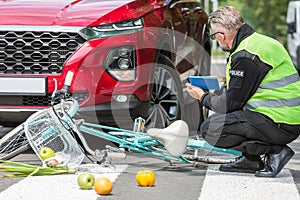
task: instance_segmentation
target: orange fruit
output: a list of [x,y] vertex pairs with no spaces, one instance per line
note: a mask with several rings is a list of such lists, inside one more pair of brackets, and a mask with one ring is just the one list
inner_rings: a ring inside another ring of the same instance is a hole
[[143,170],[139,171],[136,175],[136,180],[139,186],[153,186],[155,182],[155,175],[153,171],[149,170]]
[[105,195],[110,194],[113,188],[112,182],[107,178],[105,177],[100,177],[96,179],[94,183],[94,188],[97,194],[101,195]]

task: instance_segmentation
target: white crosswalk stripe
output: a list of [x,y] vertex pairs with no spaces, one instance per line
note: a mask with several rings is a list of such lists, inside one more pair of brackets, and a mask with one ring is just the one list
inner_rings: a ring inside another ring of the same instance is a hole
[[247,200],[252,199],[275,200],[299,200],[300,198],[299,194],[289,170],[287,169],[283,169],[280,174],[278,174],[276,178],[259,178],[251,174],[220,172],[217,165],[210,165],[208,168],[200,196],[197,200],[217,200],[221,199],[223,200],[242,199]]
[[[99,197],[93,189],[89,190],[83,190],[78,188],[77,181],[78,174],[73,174],[71,175],[66,175],[44,176],[36,176],[28,177],[13,185],[6,190],[0,193],[0,199],[3,200],[39,200],[43,199],[46,200],[61,200],[59,199],[68,200],[90,200],[88,199],[95,200]],[[126,169],[127,165],[117,165],[115,169],[113,168],[100,168],[98,167],[97,171],[92,172],[95,178],[96,179],[100,177],[105,177],[109,178],[113,183],[121,173]]]

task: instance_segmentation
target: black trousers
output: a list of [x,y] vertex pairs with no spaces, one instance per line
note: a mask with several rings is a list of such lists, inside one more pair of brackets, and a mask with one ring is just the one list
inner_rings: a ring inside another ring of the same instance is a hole
[[226,114],[222,114],[216,113],[212,115],[203,122],[200,129],[200,132],[205,140],[212,145],[218,147],[234,149],[250,155],[260,155],[268,153],[279,153],[285,145],[296,139],[300,133],[300,125],[277,124],[267,117],[259,113],[247,110],[243,111],[237,111]]

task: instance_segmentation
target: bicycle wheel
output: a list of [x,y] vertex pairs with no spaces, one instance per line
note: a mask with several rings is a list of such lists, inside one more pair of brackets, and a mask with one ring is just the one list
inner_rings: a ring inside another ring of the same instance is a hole
[[[22,123],[22,124],[13,129],[5,135],[0,139],[0,159],[4,160],[6,159],[10,159],[18,155],[31,148],[30,144],[25,135],[24,127],[24,123]],[[75,101],[66,101],[64,105],[64,108],[71,117],[72,117],[76,114],[78,107],[78,103]],[[58,104],[53,107],[57,110],[58,114],[59,113],[61,108],[61,104]]]
[[182,157],[190,161],[199,162],[211,163],[220,164],[228,163],[234,161],[237,156],[241,156],[241,152],[230,149],[217,148],[209,144],[205,141],[201,139],[197,138],[195,139],[190,139],[189,138],[187,150],[189,150],[183,154]]
[[4,160],[6,159],[10,159],[19,154],[31,148],[28,141],[25,136],[25,133],[23,128],[23,124],[21,124],[9,132],[4,136],[0,139],[0,159]]

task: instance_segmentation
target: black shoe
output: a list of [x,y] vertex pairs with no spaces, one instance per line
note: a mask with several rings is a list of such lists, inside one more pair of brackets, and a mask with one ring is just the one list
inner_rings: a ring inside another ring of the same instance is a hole
[[285,146],[281,151],[280,153],[276,154],[269,154],[266,156],[266,160],[264,169],[261,170],[256,172],[255,175],[257,177],[276,177],[276,176],[283,168],[293,156],[295,153],[294,151],[287,146]]
[[220,171],[231,172],[251,173],[255,173],[255,172],[264,168],[264,164],[263,163],[261,160],[256,161],[252,161],[248,160],[245,156],[240,156],[236,161],[226,164],[221,165],[219,168]]

